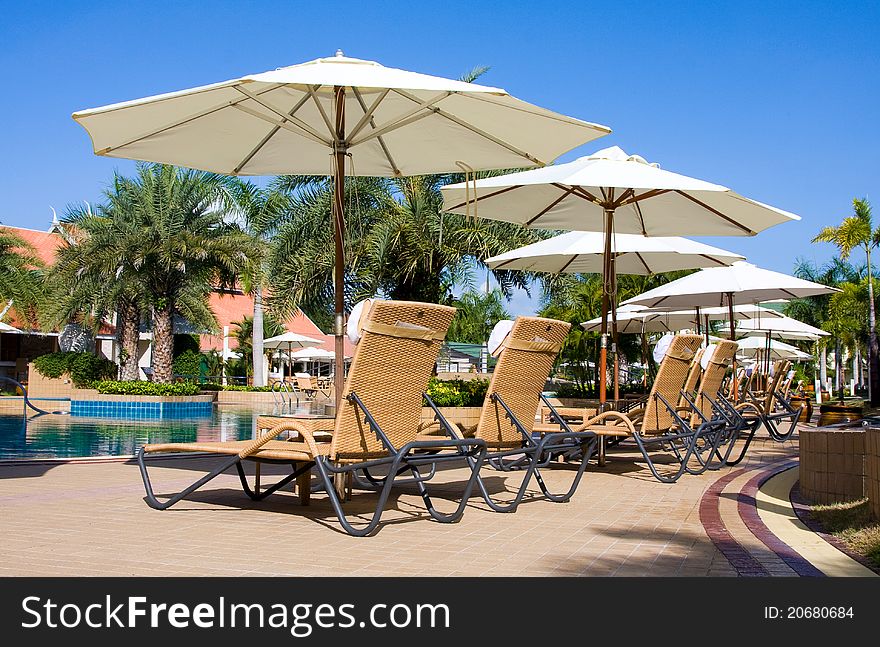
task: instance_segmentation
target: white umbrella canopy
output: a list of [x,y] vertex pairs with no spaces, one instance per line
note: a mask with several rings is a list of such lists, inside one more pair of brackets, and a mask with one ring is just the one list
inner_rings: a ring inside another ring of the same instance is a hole
[[773,225],[800,219],[799,216],[744,197],[725,187],[664,170],[636,155],[630,155],[615,146],[565,164],[482,179],[468,187],[467,182],[442,188],[446,210],[464,214],[475,203],[478,216],[544,228],[605,231],[608,212],[613,212],[613,232],[654,236],[753,235]]
[[[673,332],[686,328],[697,328],[697,310],[669,310],[645,308],[633,305],[624,305],[617,312],[618,332],[623,333],[660,332]],[[775,320],[784,316],[770,309],[750,304],[734,306],[733,315],[736,320],[759,321],[765,318]],[[730,313],[727,307],[702,308],[699,312],[699,317],[714,321],[728,318]],[[601,324],[601,316],[580,324],[586,331],[599,331]]]
[[[810,355],[789,344],[770,339],[770,359],[783,359],[806,360],[812,359]],[[754,358],[760,353],[765,352],[767,348],[767,342],[759,337],[748,337],[738,341],[738,356],[746,358]]]
[[334,179],[333,217],[335,230],[334,319],[337,409],[341,403],[343,384],[344,179],[349,156],[349,174],[368,176],[397,176],[464,171],[544,165],[570,149],[609,133],[608,128],[555,113],[512,97],[501,89],[385,67],[375,62],[346,57],[338,50],[335,56],[195,88],[77,112],[72,117],[87,130],[97,155],[174,164],[232,175],[288,174],[332,175]]
[[[348,57],[337,51],[337,55],[199,87],[76,112],[72,117],[88,131],[97,155],[169,163],[231,175],[299,174],[332,175],[329,150],[340,146],[353,157],[356,174],[368,176],[401,176],[459,171],[459,160],[474,170],[546,165],[564,152],[609,133],[609,128],[568,117],[514,98],[503,89],[386,67],[376,62]],[[345,136],[337,137],[337,112],[345,114]],[[339,99],[337,88],[345,90]],[[344,103],[337,111],[337,99]]]
[[16,334],[22,334],[22,331],[6,323],[0,322],[0,332]]
[[[737,334],[747,336],[764,336],[768,334],[772,337],[784,339],[805,340],[816,340],[822,337],[831,335],[828,332],[787,316],[781,315],[777,318],[739,322],[736,327]],[[729,332],[729,325],[721,329],[725,332]]]
[[[745,258],[741,255],[680,237],[649,237],[631,234],[615,234],[610,242],[617,274],[646,275],[678,270],[725,266]],[[556,273],[602,273],[604,263],[604,235],[600,232],[573,231],[525,246],[488,259],[484,262],[492,269],[510,269]]]
[[304,348],[291,353],[290,357],[295,360],[332,360],[335,356],[334,352],[321,348]]
[[[607,338],[607,311],[615,306],[615,266],[611,248],[612,233],[639,234],[648,236],[753,235],[773,225],[798,220],[798,216],[744,197],[726,187],[663,170],[638,155],[629,155],[618,147],[610,147],[569,163],[443,187],[444,209],[458,213],[473,213],[481,217],[552,229],[604,231],[603,304],[603,340],[600,353],[601,373],[605,374]],[[603,379],[600,383],[600,401],[605,400],[605,384]]]
[[313,347],[322,345],[323,341],[293,332],[286,332],[280,335],[271,337],[264,340],[264,347],[269,349],[284,348],[290,350],[294,348],[300,349]]
[[722,306],[727,301],[740,304],[755,303],[777,299],[789,299],[826,294],[839,291],[834,288],[777,272],[760,268],[743,260],[728,267],[705,269],[666,284],[625,301],[624,304],[641,305],[647,307],[660,307],[677,308]]

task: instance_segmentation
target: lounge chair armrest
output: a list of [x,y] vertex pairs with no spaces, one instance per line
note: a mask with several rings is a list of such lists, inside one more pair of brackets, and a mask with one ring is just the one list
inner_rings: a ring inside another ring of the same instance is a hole
[[572,428],[572,432],[577,432],[589,430],[603,424],[607,426],[609,422],[614,423],[610,426],[616,426],[620,424],[626,427],[629,432],[634,434],[636,430],[632,419],[627,415],[614,410],[610,410],[597,415],[584,421],[583,423]]
[[282,423],[274,427],[254,440],[238,453],[240,458],[245,458],[258,451],[264,445],[275,438],[284,431],[296,431],[305,441],[314,456],[318,456],[319,452],[312,431],[305,426],[294,420],[290,420]]

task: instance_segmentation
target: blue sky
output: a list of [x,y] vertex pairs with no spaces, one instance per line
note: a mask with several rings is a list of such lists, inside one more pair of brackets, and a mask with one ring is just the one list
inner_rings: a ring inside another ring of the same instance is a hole
[[[0,120],[3,125],[0,223],[45,230],[52,211],[81,200],[96,201],[115,169],[130,172],[132,163],[93,156],[87,134],[69,118],[74,110],[208,83],[330,55],[339,47],[348,55],[426,73],[456,78],[476,65],[492,66],[480,82],[503,87],[519,98],[577,117],[610,125],[615,133],[562,157],[562,162],[613,144],[672,170],[726,185],[745,195],[801,215],[802,222],[775,227],[754,238],[713,238],[706,241],[738,252],[762,267],[789,272],[797,255],[827,261],[834,249],[809,243],[819,229],[849,214],[852,197],[876,198],[880,220],[880,109],[880,43],[880,2],[568,2],[442,3],[398,2],[236,2],[2,2],[0,66],[4,73]],[[533,303],[519,294],[510,307],[516,313],[530,311]]]

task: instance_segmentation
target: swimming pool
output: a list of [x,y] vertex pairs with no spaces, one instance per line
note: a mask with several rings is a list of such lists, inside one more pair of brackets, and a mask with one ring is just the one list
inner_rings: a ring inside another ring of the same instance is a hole
[[65,415],[38,415],[26,417],[20,414],[0,413],[0,460],[54,459],[65,458],[134,455],[144,443],[233,440],[251,439],[255,436],[256,416],[272,412],[232,406],[213,406],[210,415],[196,418],[166,419],[119,419],[95,418]]

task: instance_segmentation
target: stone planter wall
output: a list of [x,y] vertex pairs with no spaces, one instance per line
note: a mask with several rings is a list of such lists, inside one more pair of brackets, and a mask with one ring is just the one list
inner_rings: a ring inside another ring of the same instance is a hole
[[866,474],[865,485],[865,493],[869,500],[869,505],[875,519],[880,520],[880,428],[868,428],[865,433],[865,470]]
[[28,382],[27,386],[29,398],[70,398],[73,387],[70,377],[66,374],[59,378],[49,378],[42,375],[35,367],[33,363],[28,363]]
[[257,404],[263,405],[266,404],[274,404],[278,403],[277,396],[269,392],[224,391],[218,391],[216,394],[216,404],[250,405]]
[[799,468],[800,491],[806,499],[815,503],[822,504],[838,503],[857,500],[865,497],[865,466],[866,432],[861,426],[843,429],[823,428],[800,431],[799,450],[800,455]]

